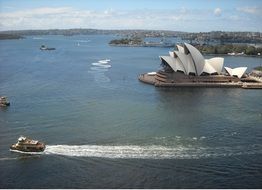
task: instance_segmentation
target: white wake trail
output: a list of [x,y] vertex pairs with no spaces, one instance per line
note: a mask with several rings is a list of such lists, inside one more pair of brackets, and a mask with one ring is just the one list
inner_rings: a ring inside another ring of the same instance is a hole
[[154,145],[150,146],[138,146],[134,145],[118,146],[89,145],[88,145],[47,145],[44,154],[51,154],[67,156],[80,157],[89,157],[112,158],[117,158],[130,159],[134,158],[139,159],[195,159],[211,157],[228,156],[247,154],[251,154],[262,153],[261,149],[245,149],[248,147],[219,147],[215,148],[205,147],[186,147],[182,146],[174,147],[170,147]]

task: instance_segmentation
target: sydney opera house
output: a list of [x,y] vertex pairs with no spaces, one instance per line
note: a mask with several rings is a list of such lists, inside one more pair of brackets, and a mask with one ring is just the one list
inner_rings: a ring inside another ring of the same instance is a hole
[[246,84],[256,83],[260,83],[250,78],[245,73],[248,67],[242,67],[234,68],[224,67],[224,58],[220,57],[216,57],[209,59],[205,59],[201,53],[195,47],[185,42],[183,46],[177,45],[177,50],[170,52],[168,56],[160,56],[161,64],[162,69],[157,72],[152,72],[139,75],[139,80],[146,83],[152,84],[156,86],[183,86],[224,87],[242,87],[244,82]]

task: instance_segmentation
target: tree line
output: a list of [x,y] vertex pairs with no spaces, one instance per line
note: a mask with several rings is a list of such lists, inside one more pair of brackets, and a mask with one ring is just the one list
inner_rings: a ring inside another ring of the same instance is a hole
[[250,45],[244,45],[230,44],[227,44],[223,45],[195,45],[195,47],[203,53],[206,54],[220,54],[237,53],[243,53],[247,55],[255,55],[262,54],[262,47],[257,47]]

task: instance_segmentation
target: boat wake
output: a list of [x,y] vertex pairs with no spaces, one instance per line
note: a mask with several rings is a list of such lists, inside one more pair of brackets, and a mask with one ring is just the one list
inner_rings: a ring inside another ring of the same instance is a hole
[[103,63],[92,63],[93,66],[98,66],[104,68],[110,68],[111,66],[112,65],[107,65]]
[[35,157],[33,158],[38,157],[41,155],[46,154],[43,152],[23,152],[23,151],[8,149],[12,152],[22,154],[17,157],[4,157],[0,158],[0,161],[4,161],[17,160],[30,158]]
[[12,157],[14,158],[6,157],[2,157],[4,158],[0,158],[0,161],[3,161],[16,160],[20,158],[16,157]]
[[45,38],[41,37],[34,37],[31,39],[36,40],[43,40]]
[[123,146],[114,146],[92,145],[47,145],[44,154],[51,154],[67,156],[76,157],[91,157],[110,158],[133,159],[131,158],[140,159],[196,159],[214,157],[223,157],[240,155],[249,154],[261,154],[262,152],[261,145],[253,145],[249,147],[238,146],[236,147],[218,147],[214,148],[208,147],[188,147],[180,146],[176,147],[156,146],[158,145],[144,146],[129,145]]
[[99,60],[98,63],[103,64],[107,64],[112,60],[108,59],[104,59],[106,60]]
[[93,74],[95,82],[101,83],[110,82],[110,79],[105,75],[105,71],[106,73],[111,67],[112,66],[108,63],[112,60],[108,59],[103,59],[105,60],[99,60],[98,62],[92,63],[90,69],[89,73]]

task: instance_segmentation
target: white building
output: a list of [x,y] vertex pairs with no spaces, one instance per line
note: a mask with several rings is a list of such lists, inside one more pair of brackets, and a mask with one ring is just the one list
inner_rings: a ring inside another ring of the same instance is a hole
[[[221,74],[223,67],[224,62],[224,58],[220,57],[217,57],[209,59],[205,59],[198,49],[187,43],[184,43],[184,47],[177,45],[177,47],[178,51],[169,52],[169,56],[160,56],[162,63],[166,64],[175,72],[181,72],[185,74],[186,75],[194,75],[198,76],[205,75],[217,75]],[[245,67],[241,67],[233,69],[226,67],[225,68],[226,72],[231,76],[236,76],[239,78],[241,78],[245,72],[247,68]]]

